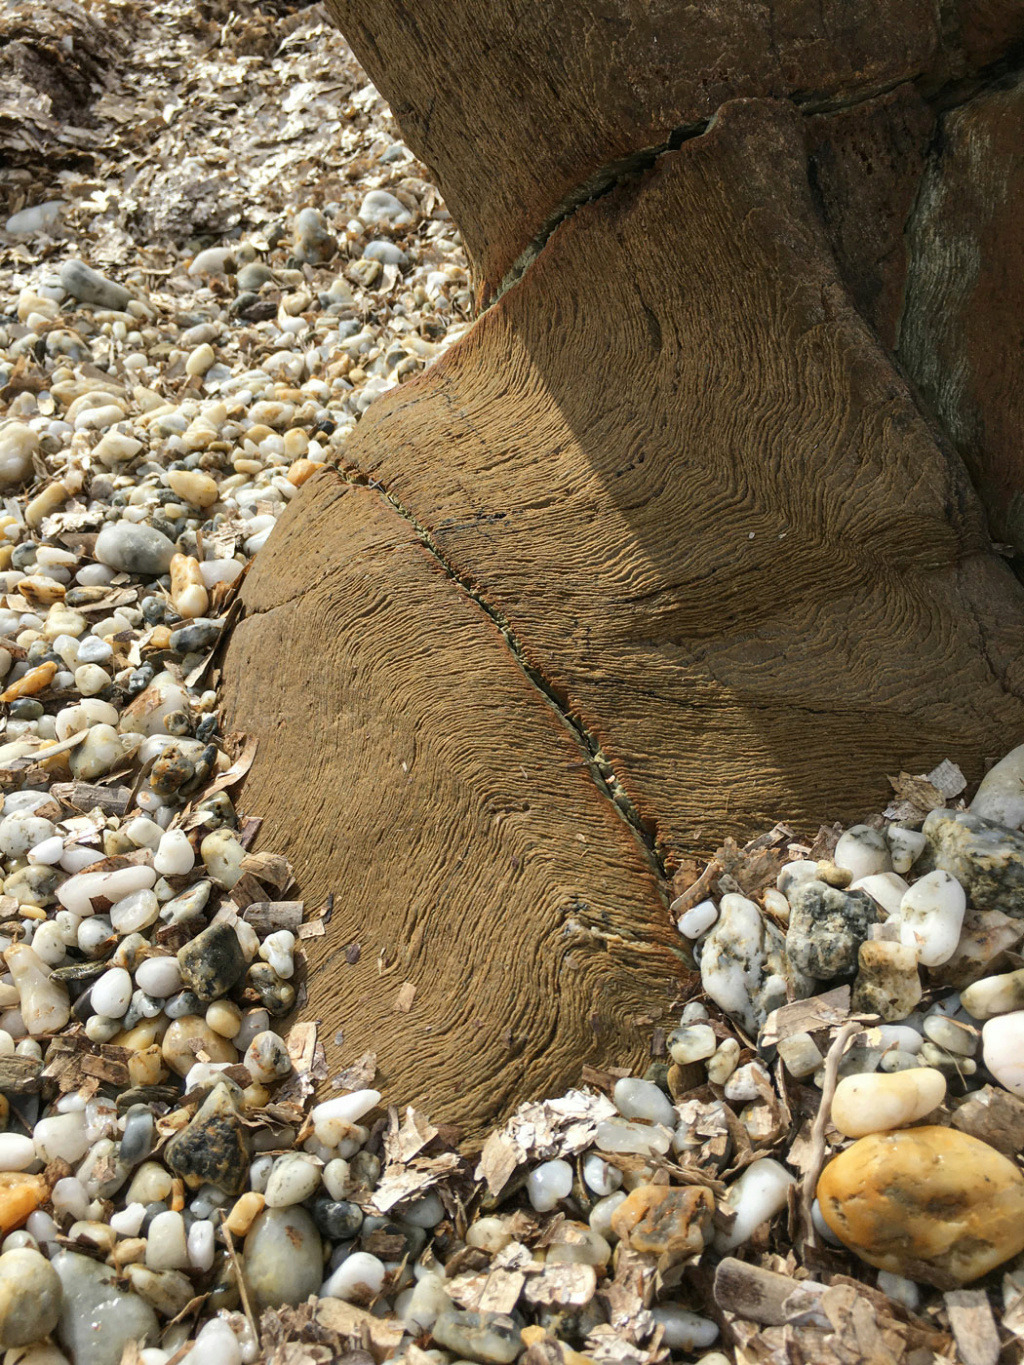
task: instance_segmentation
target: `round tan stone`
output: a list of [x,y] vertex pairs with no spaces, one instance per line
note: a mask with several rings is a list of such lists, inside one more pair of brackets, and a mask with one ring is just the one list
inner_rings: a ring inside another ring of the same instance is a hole
[[162,1055],[166,1064],[179,1076],[185,1076],[197,1060],[208,1060],[215,1063],[232,1063],[238,1060],[237,1050],[229,1041],[214,1031],[200,1016],[185,1016],[172,1022],[163,1038]]
[[863,1137],[825,1166],[816,1191],[823,1218],[839,1239],[867,1263],[894,1274],[948,1288],[974,1280],[1024,1250],[1024,1177],[1013,1163],[990,1146],[957,1130],[927,1126]]

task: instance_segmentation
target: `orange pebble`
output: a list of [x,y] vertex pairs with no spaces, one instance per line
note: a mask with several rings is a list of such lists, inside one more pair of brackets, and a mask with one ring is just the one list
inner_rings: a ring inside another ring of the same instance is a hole
[[10,1172],[0,1173],[0,1233],[6,1234],[23,1226],[29,1216],[47,1197],[47,1184],[41,1176]]
[[286,475],[287,480],[296,487],[300,486],[318,469],[324,467],[324,462],[319,462],[303,457],[293,462]]
[[172,1189],[170,1205],[171,1211],[178,1212],[182,1211],[185,1203],[184,1184],[181,1179],[175,1178],[172,1183]]
[[241,1195],[236,1201],[224,1222],[224,1226],[234,1237],[242,1237],[247,1233],[252,1223],[265,1206],[265,1197],[260,1193],[250,1191]]
[[55,661],[48,661],[30,670],[0,694],[0,702],[9,703],[23,696],[33,695],[45,689],[59,670]]

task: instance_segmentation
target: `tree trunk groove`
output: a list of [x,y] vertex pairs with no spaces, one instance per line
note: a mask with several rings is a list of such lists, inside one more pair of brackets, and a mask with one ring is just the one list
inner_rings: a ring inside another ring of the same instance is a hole
[[[311,897],[337,893],[329,934],[314,943],[309,997],[341,1059],[373,1046],[395,1100],[418,1102],[474,1133],[517,1098],[574,1082],[582,1060],[642,1064],[643,1041],[687,979],[658,883],[682,858],[785,819],[802,829],[880,808],[888,774],[955,758],[971,778],[1024,735],[1024,591],[990,537],[1020,547],[1024,105],[1012,66],[1024,34],[1021,3],[686,4],[596,0],[568,9],[520,0],[407,6],[396,0],[331,0],[335,15],[461,224],[488,310],[431,370],[375,403],[345,449],[346,467],[304,484],[250,576],[225,666],[228,712],[261,738],[246,797],[300,864]],[[417,988],[408,1014],[394,1000],[406,980]]]

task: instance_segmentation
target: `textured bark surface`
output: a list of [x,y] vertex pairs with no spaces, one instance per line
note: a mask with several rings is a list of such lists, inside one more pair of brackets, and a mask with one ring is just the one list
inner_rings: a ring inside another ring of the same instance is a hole
[[[304,486],[246,582],[248,616],[234,632],[227,671],[226,706],[261,739],[245,802],[266,817],[261,839],[289,856],[303,875],[302,893],[312,903],[335,891],[329,934],[309,941],[308,1015],[323,1020],[322,1036],[334,1065],[375,1050],[391,1103],[416,1103],[436,1118],[464,1125],[469,1136],[527,1093],[557,1093],[579,1080],[581,1062],[645,1065],[652,1025],[664,1023],[685,976],[680,944],[640,845],[588,773],[585,753],[513,658],[493,621],[440,567],[405,520],[375,491],[346,487],[332,470]],[[417,988],[410,1012],[401,1012],[398,992],[409,981]]]
[[580,0],[568,7],[537,0],[496,3],[455,0],[412,6],[403,0],[328,0],[328,8],[376,85],[391,105],[409,145],[431,168],[463,235],[487,297],[567,201],[578,201],[618,163],[643,150],[666,144],[676,130],[707,120],[728,99],[746,96],[790,96],[809,106],[851,102],[915,77],[933,88],[1011,53],[1024,36],[1024,16],[1019,0],[766,0],[647,0]]
[[899,357],[962,454],[990,516],[993,535],[1024,553],[1024,166],[1024,84],[1019,79],[983,93],[943,117],[941,131],[908,231],[911,259],[899,346]]
[[383,484],[510,627],[528,659],[600,745],[635,807],[669,858],[774,821],[852,817],[878,807],[895,762],[917,771],[948,753],[972,773],[1022,730],[1021,590],[988,548],[983,515],[959,461],[940,448],[871,332],[850,305],[815,217],[806,183],[800,118],[785,105],[750,101],[728,105],[706,134],[665,155],[645,177],[584,208],[558,229],[531,270],[431,371],[375,404],[345,449],[351,463]]
[[936,117],[912,84],[907,83],[884,95],[833,113],[808,116],[805,121],[811,184],[839,272],[859,312],[874,328],[885,348],[895,347],[904,298],[907,264],[905,228],[916,198]]

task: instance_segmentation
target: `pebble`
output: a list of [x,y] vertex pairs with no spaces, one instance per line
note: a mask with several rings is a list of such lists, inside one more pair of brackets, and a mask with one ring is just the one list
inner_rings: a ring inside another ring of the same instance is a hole
[[832,858],[836,866],[849,872],[853,880],[893,870],[888,841],[883,833],[866,825],[856,825],[845,831],[838,841]]
[[182,1214],[169,1210],[157,1214],[150,1223],[147,1235],[146,1250],[146,1265],[152,1270],[184,1269],[188,1264],[186,1230]]
[[[749,1034],[756,1035],[770,1011],[786,1002],[789,971],[781,933],[763,919],[756,904],[742,895],[730,893],[721,898],[719,920],[704,940],[700,964],[702,984],[705,991],[726,1013],[732,1015]],[[793,984],[797,997],[810,994],[811,982],[796,975]]]
[[713,901],[708,899],[700,902],[682,914],[677,921],[677,927],[684,936],[693,940],[699,939],[715,922],[718,917],[718,908]]
[[709,1239],[714,1211],[714,1200],[709,1191],[699,1186],[673,1187],[662,1185],[639,1185],[612,1212],[610,1222],[612,1233],[636,1251],[670,1257],[677,1262],[701,1251]]
[[964,1009],[976,1019],[982,1020],[1024,1009],[1024,969],[1018,969],[1014,971],[980,979],[969,986],[961,993],[961,1003]]
[[80,260],[68,260],[60,268],[59,276],[61,285],[68,294],[79,301],[89,303],[101,308],[117,311],[125,311],[131,297],[128,290],[104,277]]
[[187,943],[178,953],[178,964],[183,984],[195,994],[200,1001],[209,1003],[228,993],[244,976],[247,964],[236,932],[230,924],[221,922],[210,925]]
[[833,1125],[847,1137],[859,1138],[868,1134],[900,1128],[924,1118],[943,1102],[946,1092],[946,1078],[938,1071],[928,1066],[886,1074],[849,1075],[839,1080],[833,1097],[830,1114]]
[[923,994],[916,949],[897,942],[869,940],[861,945],[858,954],[858,972],[851,999],[853,1009],[865,1013],[878,1014],[884,1021],[897,1022],[906,1018],[918,1004]]
[[28,1345],[45,1337],[55,1329],[61,1313],[63,1293],[60,1279],[48,1260],[36,1250],[27,1248],[7,1250],[0,1256],[0,1347],[7,1349]]
[[[678,1028],[671,1033],[667,1041],[669,1053],[673,1061],[679,1065],[684,1065],[709,1058],[715,1053],[718,1045],[717,1035],[709,1025],[695,1024]],[[671,1118],[662,1121],[671,1122]]]
[[63,1305],[56,1335],[75,1365],[119,1365],[127,1343],[152,1344],[158,1340],[158,1322],[154,1310],[134,1293],[122,1290],[117,1286],[115,1271],[75,1252],[59,1251],[50,1259],[63,1289]]
[[574,1175],[571,1165],[563,1160],[558,1159],[542,1163],[529,1173],[526,1184],[527,1194],[533,1208],[539,1212],[546,1212],[552,1209],[571,1193]]
[[900,908],[900,942],[916,951],[919,962],[926,966],[937,966],[951,958],[958,945],[966,908],[966,896],[963,888],[952,874],[937,868],[918,879],[903,897]]
[[990,822],[1016,830],[1024,828],[1024,744],[1015,748],[991,768],[982,780],[969,808],[972,813]]
[[364,1252],[354,1252],[343,1260],[341,1264],[325,1281],[320,1292],[327,1297],[366,1305],[381,1291],[386,1273],[385,1265],[375,1256]]
[[452,1310],[439,1314],[432,1329],[433,1338],[443,1347],[454,1353],[457,1358],[480,1362],[484,1365],[511,1365],[523,1349],[521,1333],[514,1320],[506,1314]]
[[842,1242],[868,1263],[890,1273],[947,1287],[950,1281],[960,1284],[969,1283],[1024,1250],[1024,1177],[1013,1163],[988,1145],[954,1129],[928,1126],[862,1137],[825,1166],[816,1188],[824,1221]]
[[5,231],[14,236],[31,236],[41,232],[52,233],[59,226],[62,210],[65,206],[65,200],[50,200],[21,210],[10,216],[5,222]]
[[818,880],[807,880],[792,889],[788,897],[791,913],[786,939],[786,954],[799,972],[824,981],[856,970],[859,946],[868,938],[872,926],[879,921],[879,912],[873,899],[863,891],[841,890]]
[[923,830],[935,868],[947,872],[961,884],[975,910],[997,910],[1018,919],[1024,918],[1024,834],[988,820],[970,811],[955,811],[940,809],[931,812],[924,821]]
[[175,551],[174,544],[162,533],[147,525],[123,520],[104,526],[97,538],[95,552],[97,559],[115,570],[147,576],[156,576],[168,571]]
[[1014,1095],[1024,1098],[1024,1011],[1017,1011],[990,1018],[982,1027],[982,1043],[984,1063],[996,1080]]
[[384,190],[374,190],[367,193],[362,201],[358,213],[359,218],[366,224],[375,224],[387,222],[394,226],[405,226],[412,222],[412,215],[396,197]]
[[357,1123],[375,1107],[381,1098],[381,1092],[371,1089],[361,1089],[340,1097],[322,1102],[313,1108],[310,1115],[319,1141],[327,1147],[336,1146],[350,1126]]
[[245,1278],[250,1294],[260,1309],[300,1303],[320,1290],[323,1262],[321,1238],[310,1215],[302,1206],[283,1209],[264,1209],[254,1220],[245,1238],[244,1247]]
[[313,1195],[321,1183],[320,1166],[314,1159],[303,1153],[287,1153],[276,1161],[265,1191],[265,1203],[268,1208],[286,1208],[303,1202]]
[[663,1330],[662,1343],[671,1350],[690,1352],[712,1345],[718,1339],[719,1329],[714,1321],[681,1307],[667,1306],[657,1306],[651,1310],[655,1324]]
[[252,1154],[252,1139],[227,1086],[221,1083],[214,1086],[187,1126],[169,1143],[164,1156],[168,1168],[182,1177],[192,1189],[208,1183],[230,1194],[239,1194],[244,1187]]
[[789,1188],[795,1184],[795,1177],[773,1158],[760,1158],[747,1167],[729,1188],[725,1198],[725,1205],[736,1213],[736,1218],[731,1230],[718,1232],[714,1240],[715,1249],[721,1253],[729,1252],[749,1241],[755,1230],[786,1207]]
[[676,1113],[670,1101],[663,1091],[652,1082],[624,1077],[616,1082],[613,1092],[613,1101],[621,1114],[628,1119],[639,1119],[652,1123],[674,1126],[676,1119]]

